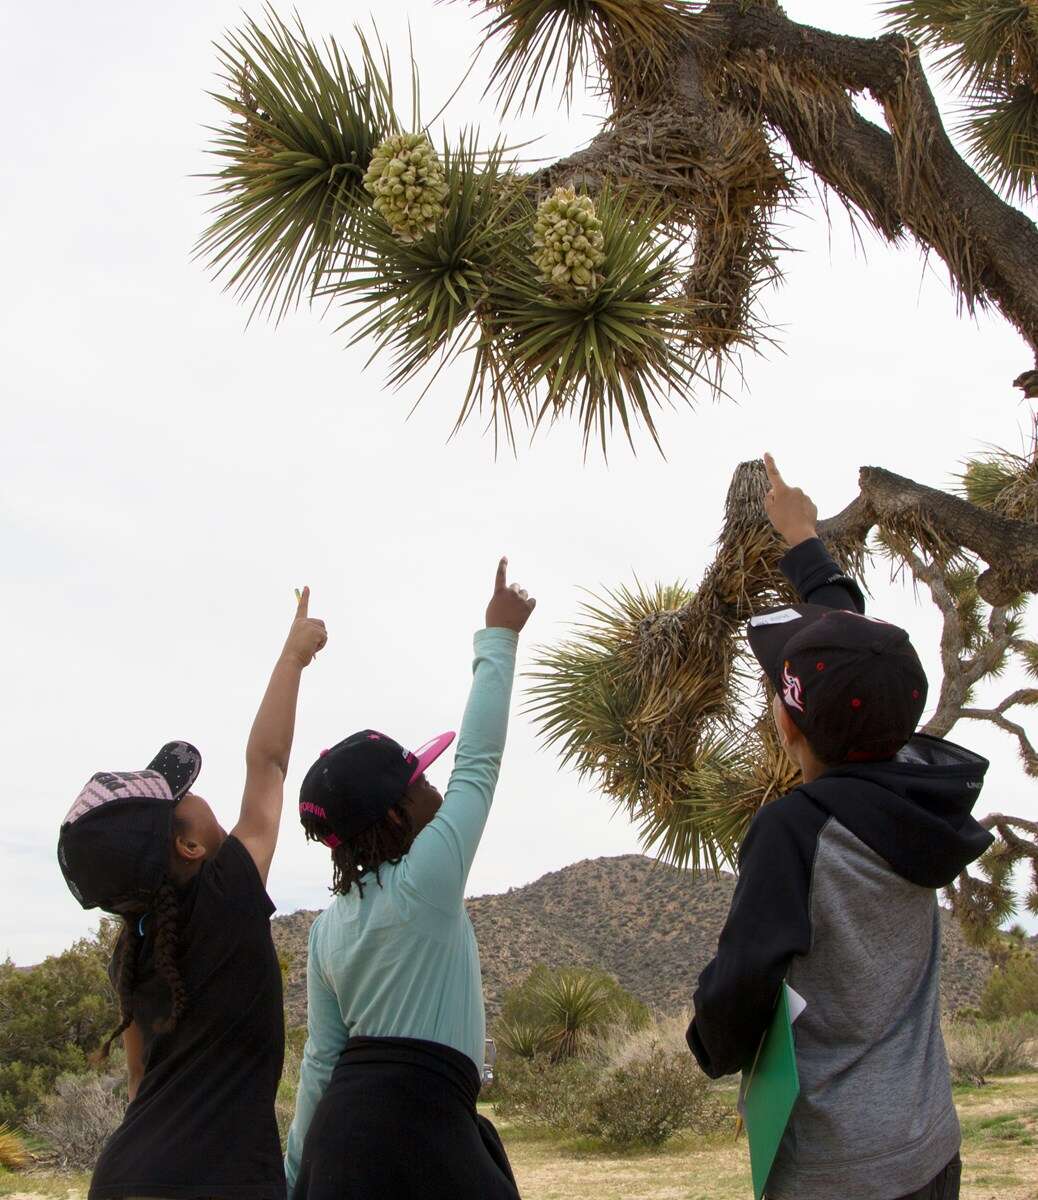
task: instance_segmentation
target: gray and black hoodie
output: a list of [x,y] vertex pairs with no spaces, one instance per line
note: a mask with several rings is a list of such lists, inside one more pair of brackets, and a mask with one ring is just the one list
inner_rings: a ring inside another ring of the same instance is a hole
[[[801,1091],[768,1182],[768,1198],[780,1200],[892,1200],[924,1186],[955,1156],[961,1142],[939,1017],[940,919],[936,890],[954,880],[993,840],[971,815],[988,765],[986,759],[946,741],[917,734],[892,761],[840,766],[765,806],[753,820],[739,855],[739,879],[716,956],[700,976],[687,1041],[705,1073],[716,1078],[750,1067],[785,979],[808,1003],[793,1029]],[[797,546],[783,561],[783,570],[806,602],[864,611],[861,589],[839,571],[819,540]]]

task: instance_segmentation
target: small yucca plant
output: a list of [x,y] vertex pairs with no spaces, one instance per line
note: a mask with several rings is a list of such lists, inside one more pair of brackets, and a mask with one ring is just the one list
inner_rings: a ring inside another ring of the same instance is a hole
[[12,1171],[18,1171],[26,1169],[31,1165],[32,1158],[22,1138],[6,1124],[1,1124],[0,1129],[0,1168]]
[[543,1030],[543,1044],[556,1062],[573,1057],[583,1048],[590,1036],[601,1028],[611,1012],[611,992],[601,979],[583,972],[562,970],[549,975],[537,991],[547,1021]]
[[517,1058],[532,1060],[545,1048],[545,1031],[541,1026],[522,1021],[511,1021],[501,1024],[496,1031],[496,1040],[507,1053]]

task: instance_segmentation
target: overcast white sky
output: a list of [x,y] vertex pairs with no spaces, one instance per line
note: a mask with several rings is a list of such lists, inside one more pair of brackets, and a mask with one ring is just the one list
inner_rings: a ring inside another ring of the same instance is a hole
[[[119,0],[88,6],[63,0],[48,6],[8,5],[0,12],[7,168],[1,204],[3,392],[1,609],[5,627],[2,745],[8,772],[0,846],[0,954],[30,964],[97,924],[67,893],[53,857],[59,821],[92,771],[141,768],[164,741],[183,737],[200,746],[206,764],[198,787],[229,826],[238,810],[247,730],[293,611],[292,587],[308,582],[332,641],[305,679],[282,838],[269,887],[282,912],[326,902],[327,857],[303,841],[293,810],[299,778],[317,751],[355,728],[373,724],[414,745],[458,722],[468,687],[471,632],[480,624],[497,555],[510,554],[514,576],[540,598],[522,650],[563,635],[585,587],[659,578],[697,581],[710,557],[732,468],[768,448],[829,516],[854,497],[858,466],[874,463],[941,487],[966,454],[989,442],[1018,447],[1030,414],[1009,382],[1030,363],[1023,343],[1001,319],[961,320],[940,268],[871,240],[859,251],[839,210],[830,229],[817,203],[789,218],[788,282],[766,300],[784,352],[746,361],[746,385],[732,399],[662,416],[666,463],[644,441],[637,459],[617,443],[610,463],[581,459],[578,431],[561,427],[500,461],[475,424],[447,443],[466,369],[442,376],[413,418],[405,419],[416,395],[388,392],[380,364],[364,369],[368,348],[347,349],[332,320],[304,310],[277,329],[253,323],[188,254],[205,221],[203,126],[216,121],[213,39],[241,18],[230,0],[186,0],[162,7]],[[498,798],[470,882],[472,895],[505,889],[582,858],[637,850],[634,830],[543,750],[516,706]],[[378,23],[405,72],[409,19],[430,113],[450,92],[482,38],[467,5],[413,0],[381,4]],[[1034,785],[1019,770],[1014,745],[986,727],[960,727],[952,734],[994,760],[979,807],[1038,814]],[[543,155],[567,153],[595,131],[594,103],[580,102],[569,117],[549,103],[536,118],[507,126],[512,140],[539,133]],[[910,627],[929,666],[936,667],[936,619],[907,589],[876,580],[874,609]],[[879,29],[873,4],[788,0],[791,17],[866,35]],[[351,46],[351,24],[370,9],[350,0],[303,0],[299,9],[312,34],[334,33]],[[490,55],[448,113],[450,126],[481,122],[489,140],[496,117],[479,98]]]

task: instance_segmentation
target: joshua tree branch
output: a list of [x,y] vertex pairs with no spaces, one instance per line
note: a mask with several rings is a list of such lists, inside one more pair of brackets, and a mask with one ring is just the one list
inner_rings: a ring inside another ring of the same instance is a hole
[[[967,311],[994,304],[1019,331],[1035,355],[1035,364],[1014,381],[1030,397],[1038,396],[1038,226],[1023,213],[1004,201],[960,156],[948,136],[915,47],[900,34],[871,38],[838,35],[790,20],[776,4],[713,0],[701,11],[687,15],[685,41],[675,49],[669,85],[640,91],[644,99],[614,114],[609,124],[584,148],[529,177],[536,190],[565,183],[597,191],[608,180],[654,189],[663,201],[684,202],[682,181],[667,169],[676,158],[691,175],[700,172],[709,188],[715,147],[711,144],[719,123],[734,116],[764,123],[784,138],[799,161],[888,240],[897,241],[909,234],[942,258]],[[684,152],[655,153],[660,121],[668,113],[680,116],[687,137]],[[853,107],[854,94],[869,93],[884,107],[887,129],[867,120]],[[767,205],[776,195],[765,188]]]
[[958,609],[941,572],[934,564],[926,562],[918,555],[910,551],[905,557],[914,577],[927,585],[934,603],[942,615],[942,633],[940,647],[942,670],[941,690],[934,714],[923,730],[928,736],[945,737],[959,718],[968,688],[962,677],[961,667],[964,641]]
[[919,535],[939,552],[942,546],[947,554],[959,549],[971,551],[990,566],[979,578],[978,589],[983,600],[995,607],[1005,605],[1024,593],[1038,591],[1038,527],[1034,523],[1010,520],[978,507],[965,500],[879,468],[863,467],[859,474],[860,495],[838,515],[820,524],[819,533],[839,546],[863,546],[871,529],[877,525],[894,530],[903,529],[908,536]]
[[1021,758],[1026,774],[1038,777],[1038,756],[1023,727],[1005,717],[1001,706],[993,709],[962,708],[958,716],[965,719],[987,721],[1017,738]]
[[[1038,822],[1031,821],[1020,817],[998,813],[994,813],[980,819],[980,823],[985,829],[998,831],[1017,829],[1038,838]],[[1025,844],[1029,850],[1038,855],[1038,847],[1033,847],[1026,843]]]
[[[757,91],[765,118],[785,135],[797,156],[891,239],[905,229],[943,258],[968,310],[993,302],[1024,336],[1038,360],[1038,226],[1001,199],[959,155],[949,139],[914,45],[898,34],[872,39],[837,35],[794,22],[775,6],[728,0],[712,0],[691,42],[693,49],[723,63],[736,59],[742,80]],[[889,133],[857,115],[846,94],[868,91],[884,107]],[[1030,395],[1038,394],[1038,370],[1025,372],[1016,383]],[[768,78],[777,70],[786,76],[787,87],[769,86]],[[845,90],[842,100],[832,85]]]

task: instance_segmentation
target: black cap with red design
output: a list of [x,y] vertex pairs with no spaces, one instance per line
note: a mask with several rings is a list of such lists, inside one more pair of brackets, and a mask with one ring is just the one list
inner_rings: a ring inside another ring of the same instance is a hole
[[892,624],[854,612],[803,603],[762,612],[750,619],[748,632],[750,647],[768,676],[789,715],[821,760],[834,766],[845,762],[878,760],[893,757],[915,732],[927,698],[927,678],[907,632]]

